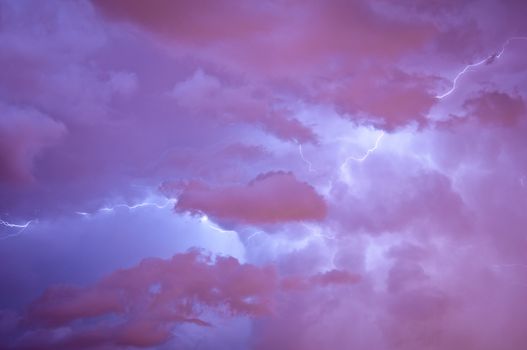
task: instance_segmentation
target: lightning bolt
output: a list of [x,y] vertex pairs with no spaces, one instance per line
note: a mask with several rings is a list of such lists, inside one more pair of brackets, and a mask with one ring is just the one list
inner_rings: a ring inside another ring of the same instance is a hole
[[[123,204],[119,204],[112,206],[103,207],[91,213],[80,211],[75,211],[75,215],[76,214],[86,217],[90,217],[96,214],[101,213],[110,213],[114,212],[118,208],[125,208],[131,211],[141,208],[149,207],[153,207],[159,209],[164,209],[171,205],[175,204],[176,200],[174,199],[168,199],[163,203],[150,202],[146,201],[131,205]],[[10,228],[16,228],[21,229],[15,233],[0,237],[0,240],[2,240],[13,237],[18,236],[31,225],[38,220],[31,220],[23,224],[16,224],[5,221],[0,218],[0,225]]]
[[303,153],[302,144],[297,142],[298,144],[298,148],[301,159],[308,165],[308,171],[310,172],[314,172],[314,170],[311,162],[305,158],[304,154]]
[[345,159],[341,166],[341,171],[346,166],[349,161],[353,160],[359,162],[364,162],[369,156],[371,154],[378,148],[381,140],[384,135],[384,131],[381,131],[375,142],[374,146],[367,150],[365,154],[362,157],[358,158],[351,156]]
[[[113,206],[107,206],[90,213],[81,211],[76,211],[75,213],[88,218],[99,213],[112,213],[119,208],[124,208],[133,211],[140,208],[151,207],[158,209],[165,209],[170,205],[174,205],[177,201],[174,199],[167,199],[164,203],[152,202],[146,201],[131,205],[125,204],[117,204]],[[34,222],[34,220],[29,221],[24,224],[14,224],[0,219],[0,224],[9,228],[19,228],[20,230],[16,233],[0,237],[1,240],[20,235],[20,234]],[[210,219],[204,214],[200,219],[200,221],[213,230],[222,233],[238,233],[233,230],[225,230],[210,221]]]
[[16,224],[5,221],[1,219],[0,220],[0,224],[6,227],[11,228],[15,228],[19,229],[17,232],[0,237],[0,240],[2,240],[17,236],[19,235],[33,223],[33,219],[23,224]]
[[84,216],[90,216],[97,213],[102,212],[114,212],[118,208],[125,208],[131,211],[141,208],[149,207],[153,207],[159,209],[165,209],[170,205],[174,205],[177,201],[174,199],[168,199],[162,204],[154,202],[147,202],[147,201],[131,205],[123,204],[118,204],[113,206],[105,207],[101,208],[90,214],[90,213],[78,211],[74,213]]
[[438,99],[442,99],[448,96],[454,92],[456,88],[458,80],[466,73],[473,68],[477,67],[484,64],[489,64],[500,58],[504,53],[506,48],[511,41],[516,40],[527,40],[527,37],[512,37],[507,39],[498,53],[494,53],[485,58],[480,61],[466,66],[457,74],[453,80],[452,86],[449,90],[444,93],[440,95],[434,96]]
[[0,220],[0,224],[2,224],[4,226],[11,228],[20,228],[23,230],[27,228],[32,222],[32,220],[29,221],[24,224],[18,224],[10,223],[1,219]]

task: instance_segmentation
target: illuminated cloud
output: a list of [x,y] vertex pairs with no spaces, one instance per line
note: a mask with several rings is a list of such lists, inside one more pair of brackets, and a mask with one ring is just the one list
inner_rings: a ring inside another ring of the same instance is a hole
[[384,0],[280,0],[243,2],[230,0],[116,0],[42,1],[8,0],[0,2],[0,320],[0,348],[91,349],[314,350],[336,348],[391,350],[527,350],[526,317],[527,137],[526,83],[527,29],[525,2],[489,0],[411,0],[399,2]]

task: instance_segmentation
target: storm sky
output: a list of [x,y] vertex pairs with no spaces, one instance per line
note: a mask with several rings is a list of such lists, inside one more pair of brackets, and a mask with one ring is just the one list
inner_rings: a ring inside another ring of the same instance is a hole
[[422,350],[527,350],[527,84],[527,3],[520,0],[282,0],[260,1],[210,0],[76,0],[72,1],[0,0],[0,349],[103,349],[316,350],[323,349]]

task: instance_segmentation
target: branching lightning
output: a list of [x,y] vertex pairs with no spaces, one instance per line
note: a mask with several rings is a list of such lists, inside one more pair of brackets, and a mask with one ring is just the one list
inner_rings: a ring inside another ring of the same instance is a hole
[[90,216],[97,213],[104,212],[113,212],[119,208],[125,208],[131,211],[141,208],[148,207],[153,207],[159,209],[164,209],[171,205],[175,204],[176,201],[173,199],[166,199],[164,203],[162,204],[154,202],[147,202],[147,201],[139,203],[132,205],[122,204],[118,204],[113,206],[109,206],[101,208],[92,213],[78,211],[74,212],[79,215],[86,216]]
[[[459,79],[466,73],[476,67],[486,64],[490,64],[501,57],[510,43],[515,40],[527,40],[527,37],[512,37],[506,40],[499,51],[488,56],[478,62],[466,65],[461,71],[457,73],[452,82],[452,86],[449,90],[442,94],[435,96],[438,99],[442,99],[453,93],[456,89]],[[175,203],[175,199],[167,199],[163,204],[147,201],[131,205],[123,204],[119,204],[112,206],[103,207],[91,213],[80,211],[75,211],[76,214],[87,217],[100,213],[110,213],[119,208],[125,208],[131,211],[141,208],[148,207],[153,207],[159,209],[163,209],[170,205]],[[341,165],[341,169],[344,169],[347,164],[352,160],[358,162],[364,162],[378,148],[385,133],[381,131],[374,144],[362,157],[348,156]],[[33,224],[36,220],[30,220],[23,224],[17,224],[8,222],[4,220],[0,219],[0,225],[8,228],[19,229],[16,233],[1,237],[0,240],[12,237],[17,236]],[[211,222],[205,214],[199,221],[206,224],[210,229],[223,233],[237,232],[232,230],[224,230]],[[313,165],[305,156],[303,152],[302,144],[297,141],[299,154],[302,160],[308,167],[308,172],[314,172]],[[525,177],[521,177],[520,183],[523,188],[526,182]],[[248,237],[250,239],[262,232],[257,232]],[[324,236],[325,238],[334,239],[334,237]]]
[[453,80],[452,86],[449,90],[444,93],[440,95],[434,96],[438,99],[442,99],[448,96],[454,92],[456,88],[458,80],[466,73],[473,68],[485,64],[490,64],[501,57],[509,43],[514,40],[527,40],[527,37],[513,37],[506,40],[502,47],[500,51],[492,54],[478,62],[465,66],[455,77]]
[[[86,217],[90,217],[96,214],[101,213],[109,213],[113,212],[118,208],[125,208],[131,211],[141,208],[149,207],[153,207],[159,209],[166,209],[169,205],[173,205],[176,201],[175,199],[166,199],[164,203],[148,202],[147,201],[131,205],[123,204],[118,204],[113,206],[109,206],[101,208],[91,213],[80,211],[75,211],[76,214]],[[15,233],[0,237],[0,240],[2,240],[20,235],[21,233],[37,221],[38,220],[31,220],[23,224],[17,224],[8,222],[4,220],[0,219],[0,224],[8,228],[20,229]]]
[[[152,202],[145,201],[143,202],[131,205],[125,204],[117,204],[113,206],[105,206],[91,213],[80,211],[76,211],[74,213],[88,218],[101,213],[112,213],[119,208],[124,208],[130,211],[142,208],[151,207],[158,209],[164,209],[176,203],[176,199],[166,199],[164,203]],[[33,223],[36,221],[34,219],[23,224],[15,224],[0,219],[0,224],[6,227],[20,229],[15,233],[0,237],[0,240],[6,239],[12,237],[18,236]],[[222,233],[237,233],[235,230],[225,230],[210,221],[206,214],[200,217],[200,221],[213,230]],[[261,233],[260,231],[256,233]]]
[[364,162],[369,156],[371,154],[378,148],[381,140],[384,135],[384,131],[381,131],[375,142],[374,146],[367,150],[366,152],[363,156],[359,158],[351,156],[345,159],[341,166],[341,169],[344,169],[348,162],[352,160],[356,161],[357,162]]

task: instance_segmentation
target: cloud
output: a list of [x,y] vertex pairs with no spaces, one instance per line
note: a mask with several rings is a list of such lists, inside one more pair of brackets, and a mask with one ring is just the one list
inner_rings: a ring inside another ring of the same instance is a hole
[[44,114],[29,107],[19,107],[10,105],[0,102],[0,181],[11,183],[21,183],[33,181],[33,167],[35,158],[47,148],[56,144],[63,137],[66,132],[66,127],[61,123],[56,121]]
[[516,96],[512,96],[506,93],[495,91],[491,91],[489,92],[482,92],[477,97],[468,99],[464,102],[464,106],[467,110],[467,114],[471,117],[476,118],[482,122],[492,124],[511,127],[515,126],[521,118],[525,118],[526,108],[522,97],[517,95]]
[[[266,6],[243,5],[230,1],[203,1],[198,4],[190,1],[185,1],[174,4],[169,1],[161,1],[147,8],[139,1],[113,1],[95,1],[96,6],[110,18],[131,22],[176,44],[190,47],[196,51],[202,50],[210,56],[214,56],[225,63],[230,60],[234,65],[273,74],[287,75],[293,72],[313,73],[316,68],[326,70],[334,63],[347,65],[346,59],[355,62],[360,58],[355,52],[385,60],[399,56],[409,49],[418,47],[434,32],[434,28],[424,23],[412,23],[374,9],[361,1],[331,1],[325,2],[309,1],[300,8],[295,2],[277,1]],[[293,15],[283,15],[296,10]]]
[[193,250],[186,253],[176,254],[170,259],[149,258],[130,268],[115,271],[94,284],[84,287],[65,285],[52,286],[30,304],[26,311],[20,314],[4,310],[1,314],[1,332],[6,336],[1,344],[10,348],[59,348],[152,347],[167,344],[178,336],[178,327],[186,324],[198,327],[217,327],[215,314],[225,318],[244,316],[255,318],[264,318],[273,314],[277,306],[288,293],[308,293],[330,287],[339,287],[353,285],[359,281],[358,277],[350,272],[336,269],[308,276],[291,276],[280,280],[275,267],[241,264],[231,257],[212,256]]
[[[360,111],[366,113],[384,128],[391,129],[416,121],[422,123],[426,112],[436,101],[428,90],[433,81],[402,73],[395,65],[398,59],[423,48],[427,40],[432,40],[438,32],[434,26],[416,17],[411,21],[360,1],[310,1],[299,6],[295,2],[277,1],[267,6],[242,5],[229,1],[216,2],[204,1],[198,5],[187,1],[174,3],[162,1],[146,7],[140,2],[94,1],[98,9],[110,19],[132,23],[167,45],[178,55],[193,54],[205,61],[227,67],[222,72],[235,76],[237,80],[251,80],[258,83],[257,87],[272,91],[271,99],[260,99],[259,104],[250,91],[242,93],[226,86],[216,78],[206,78],[199,72],[183,86],[176,88],[178,95],[192,85],[195,89],[200,81],[210,98],[200,103],[210,107],[219,98],[223,103],[236,102],[228,107],[223,104],[218,110],[214,109],[213,114],[221,116],[237,107],[239,114],[259,113],[262,118],[270,113],[260,104],[272,105],[274,99],[285,97],[297,101],[313,101],[337,106],[351,118],[361,120],[355,114]],[[313,132],[293,126],[285,117],[273,114],[269,130],[281,137],[313,142]],[[287,134],[278,131],[274,125],[281,119],[286,119]],[[223,91],[214,94],[210,91],[221,86]],[[301,135],[294,136],[288,134],[293,131]],[[195,92],[187,98],[196,98]]]
[[228,315],[245,315],[260,316],[271,312],[273,295],[276,287],[276,275],[272,267],[260,267],[239,263],[236,259],[228,257],[217,257],[213,259],[196,251],[190,251],[167,260],[152,258],[143,260],[140,264],[131,268],[116,271],[95,284],[87,287],[55,286],[48,289],[31,304],[19,323],[12,342],[2,344],[15,348],[83,348],[109,346],[149,347],[163,344],[173,337],[172,331],[177,324],[189,323],[204,327],[213,326],[202,317],[209,310]]
[[[414,225],[418,227],[423,226],[435,234],[460,234],[467,231],[468,214],[461,197],[456,193],[447,177],[437,172],[417,168],[399,166],[406,161],[393,159],[371,164],[366,171],[354,180],[364,188],[359,192],[354,191],[344,184],[336,184],[333,189],[334,193],[330,206],[329,217],[333,217],[336,223],[342,227],[339,231],[344,234],[362,230],[371,233],[398,232]],[[390,182],[383,182],[380,178],[389,178]],[[445,221],[446,216],[449,220]]]
[[[136,0],[24,1],[0,0],[0,220],[0,320],[0,347],[115,350],[132,348],[242,350],[250,349],[311,350],[338,348],[389,350],[518,350],[527,348],[525,290],[526,286],[527,122],[525,115],[525,39],[506,39],[526,35],[525,5],[517,1],[452,1],[274,0],[265,2]],[[452,88],[456,76],[474,62],[456,82],[455,91],[443,99],[434,98]],[[192,246],[213,251],[212,256],[195,251],[178,254]],[[6,224],[31,221],[27,228]]]
[[322,220],[326,214],[326,205],[324,199],[307,183],[298,181],[292,173],[280,172],[269,172],[258,176],[245,186],[228,186],[216,188],[210,188],[203,184],[194,182],[183,186],[176,205],[176,212],[182,212],[201,213],[221,220],[239,222],[256,225],[281,223],[290,221],[313,220]]
[[316,143],[316,136],[312,130],[290,115],[288,111],[279,106],[280,101],[274,100],[264,92],[252,89],[248,86],[226,86],[216,77],[206,74],[201,70],[197,70],[192,77],[177,84],[171,92],[171,96],[175,98],[180,105],[191,111],[204,115],[208,118],[222,119],[226,122],[240,121],[259,125],[267,131],[284,140],[295,141],[303,143],[307,142]]
[[336,77],[327,81],[324,87],[315,92],[312,101],[320,103],[324,103],[335,106],[337,110],[349,118],[361,120],[363,124],[373,124],[379,128],[390,131],[412,124],[422,127],[427,124],[427,113],[437,101],[430,90],[434,79],[425,76],[411,75],[398,70],[383,71],[377,67],[366,69],[359,73],[355,73],[351,79]]

